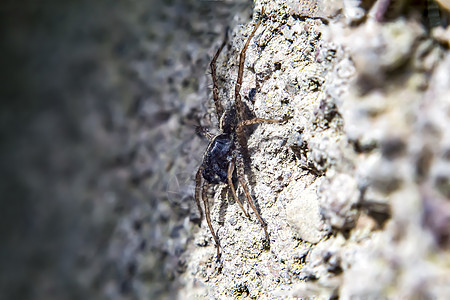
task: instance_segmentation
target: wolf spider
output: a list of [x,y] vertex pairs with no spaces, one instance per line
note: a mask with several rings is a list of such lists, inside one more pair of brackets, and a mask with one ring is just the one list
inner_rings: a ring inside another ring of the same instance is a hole
[[[203,132],[210,141],[203,158],[203,161],[196,174],[195,198],[200,214],[200,219],[203,220],[203,213],[200,202],[202,200],[208,226],[214,239],[217,252],[217,260],[219,261],[221,256],[219,240],[212,226],[207,192],[210,184],[219,184],[223,183],[227,184],[231,191],[234,199],[238,203],[246,217],[249,217],[237,195],[235,186],[236,178],[242,187],[247,200],[263,229],[268,243],[270,243],[269,235],[267,231],[267,226],[256,209],[255,205],[244,178],[244,159],[247,152],[247,141],[244,128],[250,125],[264,122],[269,123],[279,123],[285,121],[260,118],[255,118],[247,119],[246,107],[241,98],[240,91],[243,79],[244,63],[247,49],[252,38],[261,23],[263,12],[261,16],[247,40],[240,54],[238,74],[237,81],[235,87],[235,107],[231,107],[224,109],[219,99],[216,72],[216,61],[227,41],[227,35],[212,60],[210,64],[213,86],[213,99],[218,120],[220,133],[214,136],[207,132]],[[235,171],[235,167],[237,176],[233,176]]]

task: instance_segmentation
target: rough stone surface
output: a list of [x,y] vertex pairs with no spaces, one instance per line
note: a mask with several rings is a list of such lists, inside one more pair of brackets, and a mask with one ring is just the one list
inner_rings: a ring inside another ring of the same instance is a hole
[[[288,299],[292,298],[343,299],[447,299],[450,294],[450,77],[449,27],[443,29],[433,16],[447,12],[432,4],[383,7],[394,1],[255,1],[253,9],[248,1],[177,1],[75,2],[56,11],[53,6],[31,7],[0,18],[6,54],[10,56],[2,70],[2,106],[1,121],[3,142],[0,169],[9,181],[2,180],[0,298],[9,299],[175,299]],[[253,197],[269,231],[270,247],[264,242],[264,232],[247,203],[248,219],[223,186],[213,186],[210,191],[213,224],[222,245],[221,270],[216,262],[214,242],[204,219],[201,224],[194,199],[194,177],[208,142],[195,132],[197,124],[218,133],[210,86],[209,63],[229,26],[229,40],[217,63],[220,97],[225,105],[233,105],[239,53],[264,6],[263,22],[248,47],[241,95],[257,117],[276,119],[289,118],[284,124],[258,124],[248,138],[251,163],[246,177]]]
[[[247,221],[236,205],[228,205],[225,213],[220,214],[216,205],[212,218],[224,251],[222,273],[215,273],[213,242],[210,237],[209,250],[188,248],[187,271],[182,277],[185,282],[183,292],[189,290],[200,297],[233,299],[237,297],[268,299],[291,297],[393,298],[430,297],[444,298],[449,295],[450,272],[447,266],[448,256],[448,190],[449,178],[447,157],[438,154],[447,152],[449,120],[448,74],[441,74],[442,70],[448,68],[448,51],[438,46],[446,43],[427,35],[426,25],[412,12],[394,16],[382,23],[373,17],[377,12],[369,11],[367,20],[361,21],[365,11],[357,2],[346,3],[344,15],[325,19],[315,14],[305,15],[308,9],[292,10],[290,2],[272,2],[255,4],[256,12],[264,5],[267,17],[251,42],[247,56],[242,95],[256,87],[253,108],[257,116],[272,118],[292,117],[283,125],[260,124],[249,139],[252,158],[252,190],[271,235],[270,251],[261,247],[263,235],[254,217]],[[237,56],[252,26],[251,22],[233,33],[231,54],[222,59],[221,76],[225,77],[223,99],[232,99]],[[199,281],[205,285],[193,292],[191,283]],[[216,192],[215,202],[226,200]],[[428,113],[439,106],[442,112]],[[441,258],[437,261],[431,258],[436,255]],[[201,235],[208,231],[204,225]]]
[[294,181],[279,194],[281,198],[285,197],[289,207],[286,211],[286,218],[288,222],[295,230],[295,237],[312,244],[319,242],[322,237],[323,233],[321,233],[322,226],[322,222],[320,214],[319,203],[317,193],[317,188],[316,184],[308,186],[308,188],[304,188],[304,181]]

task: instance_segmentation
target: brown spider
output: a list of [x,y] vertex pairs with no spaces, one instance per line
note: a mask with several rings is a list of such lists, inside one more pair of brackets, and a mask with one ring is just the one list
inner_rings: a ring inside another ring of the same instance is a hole
[[243,211],[245,216],[249,217],[237,195],[234,183],[236,183],[236,176],[233,176],[236,166],[237,180],[241,185],[250,206],[256,215],[259,222],[263,228],[267,241],[270,242],[269,237],[265,223],[256,209],[247,185],[244,179],[244,159],[247,154],[247,137],[246,139],[244,128],[249,125],[265,122],[270,123],[279,123],[285,121],[260,118],[255,118],[247,119],[246,107],[241,98],[240,91],[243,79],[244,64],[247,49],[252,38],[259,26],[262,18],[260,17],[258,21],[246,42],[240,54],[238,74],[237,81],[235,87],[235,107],[229,107],[225,111],[218,97],[218,87],[216,75],[216,61],[218,57],[225,45],[227,40],[227,35],[210,63],[213,85],[213,98],[216,112],[219,123],[220,134],[213,136],[206,132],[206,135],[210,141],[203,158],[203,161],[196,174],[195,198],[200,214],[200,218],[203,219],[203,213],[200,202],[200,198],[203,203],[208,226],[214,239],[217,251],[217,260],[220,261],[220,245],[219,240],[212,226],[208,201],[207,191],[210,184],[215,184],[226,183],[231,190],[232,195]]

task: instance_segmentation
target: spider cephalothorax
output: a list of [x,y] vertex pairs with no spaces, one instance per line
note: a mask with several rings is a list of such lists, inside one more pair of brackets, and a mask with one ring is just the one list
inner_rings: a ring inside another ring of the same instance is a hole
[[208,201],[208,186],[211,184],[218,184],[222,183],[227,184],[232,193],[234,199],[240,205],[246,217],[249,217],[237,195],[235,186],[237,182],[241,185],[247,200],[264,230],[267,242],[269,242],[269,236],[265,224],[255,206],[245,180],[244,169],[244,161],[243,157],[247,152],[247,137],[246,139],[244,128],[249,125],[265,122],[270,123],[279,123],[283,121],[270,119],[256,118],[247,119],[246,107],[242,101],[240,94],[240,89],[242,84],[245,58],[247,49],[252,38],[261,22],[261,17],[259,19],[247,40],[240,54],[238,76],[235,88],[235,93],[234,106],[224,109],[219,99],[215,65],[217,58],[224,47],[226,43],[226,37],[222,44],[216,53],[210,64],[213,84],[213,98],[215,105],[217,117],[219,120],[219,127],[220,133],[215,136],[205,134],[210,140],[209,145],[204,155],[202,163],[197,172],[196,176],[195,199],[203,219],[203,212],[200,204],[202,200],[208,226],[215,241],[217,252],[217,259],[220,260],[220,245],[219,240],[212,226]]

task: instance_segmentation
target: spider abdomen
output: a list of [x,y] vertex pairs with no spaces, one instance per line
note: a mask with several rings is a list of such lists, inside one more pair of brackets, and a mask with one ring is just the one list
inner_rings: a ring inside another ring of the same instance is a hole
[[220,134],[213,138],[208,147],[204,156],[203,163],[203,167],[202,174],[204,179],[210,183],[215,184],[228,182],[227,172],[229,163],[232,157],[233,143],[232,136],[228,134]]

